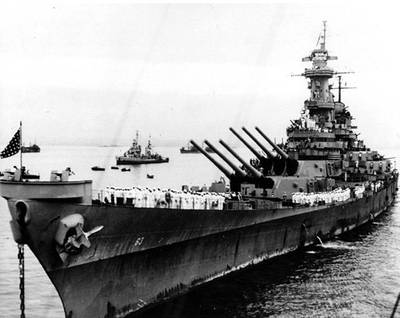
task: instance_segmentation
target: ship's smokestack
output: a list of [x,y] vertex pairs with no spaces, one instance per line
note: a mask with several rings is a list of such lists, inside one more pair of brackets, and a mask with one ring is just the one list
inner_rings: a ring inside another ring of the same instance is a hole
[[232,133],[249,149],[257,158],[257,159],[262,160],[264,157],[258,152],[245,140],[231,127],[229,128]]
[[204,143],[208,146],[219,156],[236,172],[236,174],[242,177],[246,177],[246,173],[234,164],[223,154],[215,147],[209,142],[206,140],[205,139]]
[[201,147],[195,142],[192,140],[190,140],[190,143],[197,149],[206,157],[219,169],[229,178],[230,178],[234,175],[224,167],[217,161],[211,156]]
[[242,127],[242,129],[257,145],[266,153],[269,158],[274,158],[275,156],[260,142],[244,127]]
[[266,141],[273,147],[282,158],[287,159],[290,157],[280,148],[267,137],[258,127],[255,127],[255,128]]
[[243,159],[234,151],[222,140],[219,140],[219,141],[231,154],[245,166],[247,170],[249,170],[252,175],[258,178],[262,178],[262,174],[249,164]]

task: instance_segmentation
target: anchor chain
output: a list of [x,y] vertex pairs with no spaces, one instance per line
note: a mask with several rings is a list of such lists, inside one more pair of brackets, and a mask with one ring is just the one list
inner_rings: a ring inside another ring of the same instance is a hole
[[21,318],[25,318],[25,295],[24,274],[24,245],[22,244],[18,244],[18,250],[19,270],[19,280],[20,300],[20,316]]

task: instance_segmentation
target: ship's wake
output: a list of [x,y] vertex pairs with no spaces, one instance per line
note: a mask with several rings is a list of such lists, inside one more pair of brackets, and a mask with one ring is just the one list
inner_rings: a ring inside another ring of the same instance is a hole
[[311,254],[315,254],[322,250],[354,250],[358,248],[352,244],[353,243],[338,240],[336,241],[326,242],[322,242],[322,240],[318,239],[317,240],[318,244],[311,246],[309,250],[308,250],[304,253]]
[[349,250],[354,250],[358,248],[351,243],[342,241],[331,241],[333,242],[328,242],[324,243],[321,247],[325,249],[332,249]]

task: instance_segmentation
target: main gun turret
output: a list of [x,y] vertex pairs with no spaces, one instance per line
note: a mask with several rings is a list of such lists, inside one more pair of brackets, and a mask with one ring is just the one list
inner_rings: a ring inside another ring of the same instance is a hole
[[232,133],[249,149],[257,158],[257,159],[261,160],[266,157],[263,156],[257,151],[242,137],[231,127],[229,128]]
[[282,158],[287,159],[290,157],[279,147],[274,143],[273,143],[271,139],[262,132],[260,128],[256,127],[255,128],[260,134],[275,150]]
[[261,154],[257,151],[242,137],[231,127],[230,130],[251,152],[255,155],[259,162],[258,166],[262,167],[264,175],[268,175],[271,171],[273,166],[273,161],[274,155],[259,142],[246,128],[242,128],[250,137],[264,152],[267,156]]
[[206,157],[220,170],[230,179],[230,186],[232,191],[241,191],[241,184],[246,183],[253,184],[260,188],[272,188],[274,185],[274,181],[270,178],[266,177],[259,171],[249,164],[224,142],[220,139],[220,143],[242,164],[245,170],[243,170],[237,166],[230,160],[208,141],[206,140],[203,142],[210,148],[225,162],[236,172],[232,173],[216,160],[194,141],[190,139],[190,143],[197,149]]
[[250,172],[250,174],[257,178],[261,178],[263,176],[261,172],[258,171],[253,167],[249,164],[242,158],[230,147],[222,140],[219,140],[220,144],[224,146],[237,160],[241,162],[246,169]]
[[261,142],[257,139],[244,127],[242,127],[242,130],[258,145],[267,156],[267,157],[272,159],[273,158],[275,157]]

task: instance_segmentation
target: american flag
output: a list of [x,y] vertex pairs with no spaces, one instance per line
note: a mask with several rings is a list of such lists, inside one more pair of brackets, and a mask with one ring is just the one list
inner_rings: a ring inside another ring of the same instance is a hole
[[20,151],[21,139],[21,128],[19,128],[17,132],[16,132],[11,140],[4,150],[0,153],[0,158],[6,158],[12,156],[16,154]]

